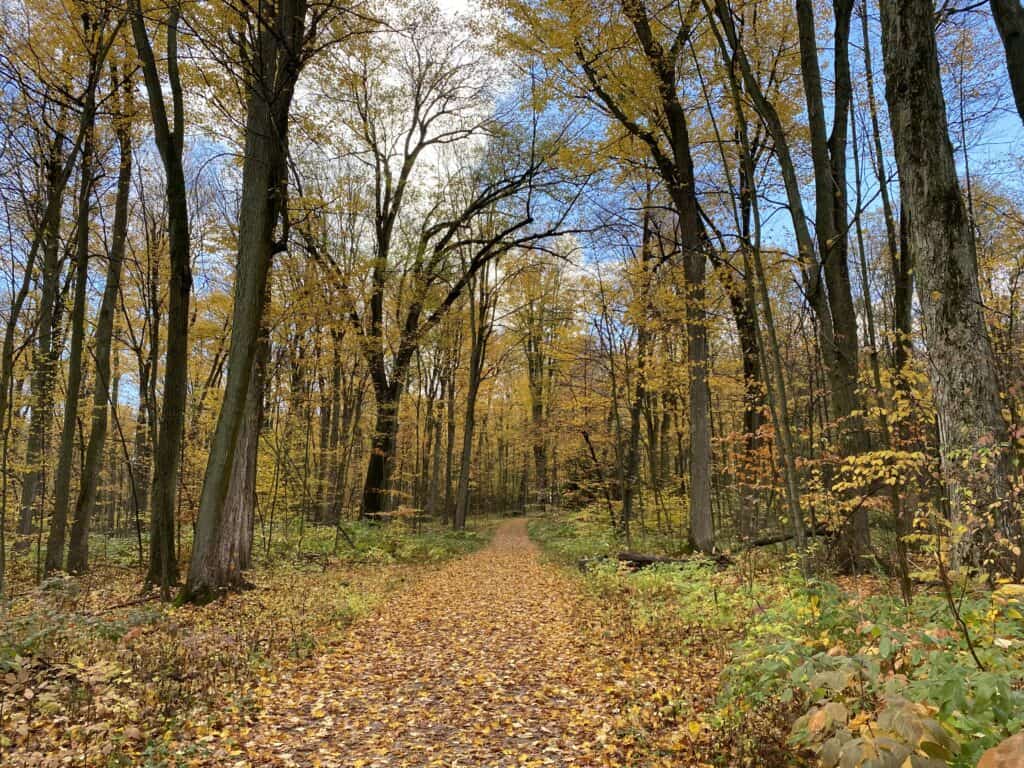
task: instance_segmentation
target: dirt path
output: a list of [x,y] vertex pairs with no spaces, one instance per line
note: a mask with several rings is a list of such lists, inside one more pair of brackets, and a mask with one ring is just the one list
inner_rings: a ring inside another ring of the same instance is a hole
[[503,522],[489,546],[477,553],[446,564],[354,626],[347,643],[323,655],[314,665],[279,682],[267,697],[268,705],[245,745],[252,765],[345,767],[452,766],[495,768],[507,766],[597,766],[607,764],[605,737],[613,711],[602,691],[612,684],[599,669],[600,654],[578,624],[580,597],[571,581],[555,567],[540,563],[536,546],[527,538],[525,520]]

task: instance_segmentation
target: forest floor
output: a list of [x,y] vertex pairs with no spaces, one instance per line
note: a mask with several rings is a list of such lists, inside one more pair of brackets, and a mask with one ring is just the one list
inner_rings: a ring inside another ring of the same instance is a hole
[[707,734],[694,713],[713,701],[718,660],[714,652],[677,657],[643,653],[642,644],[625,645],[621,627],[609,626],[564,568],[542,562],[521,518],[502,523],[487,548],[445,564],[399,592],[351,628],[346,638],[309,664],[263,684],[260,714],[240,745],[246,755],[237,765],[352,767],[457,766],[496,768],[507,766],[697,766],[706,764]]

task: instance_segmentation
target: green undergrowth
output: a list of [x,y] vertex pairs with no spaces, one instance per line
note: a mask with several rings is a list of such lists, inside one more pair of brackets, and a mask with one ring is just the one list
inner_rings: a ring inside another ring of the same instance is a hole
[[265,542],[257,541],[258,563],[273,566],[287,561],[302,560],[313,562],[338,562],[352,564],[436,563],[476,551],[488,542],[497,523],[497,518],[477,518],[470,521],[466,530],[455,531],[439,522],[430,522],[414,525],[401,520],[384,523],[374,523],[362,521],[346,521],[337,526],[307,526],[301,535],[292,534],[271,542],[268,547]]
[[856,579],[804,578],[792,561],[742,558],[725,571],[698,560],[681,565],[662,565],[630,573],[602,555],[614,554],[619,542],[586,519],[564,517],[531,520],[530,533],[553,559],[570,565],[586,560],[583,583],[600,600],[614,603],[627,616],[639,643],[667,642],[707,653],[723,648],[716,707],[702,715],[710,730],[717,732],[732,754],[747,753],[772,740],[774,729],[781,729],[794,758],[829,767],[926,768],[975,765],[983,751],[1024,728],[1024,587],[1008,584],[994,591],[970,582],[952,584],[951,597],[964,625],[959,623],[942,588],[918,589],[910,607],[905,606],[894,583],[872,577]]

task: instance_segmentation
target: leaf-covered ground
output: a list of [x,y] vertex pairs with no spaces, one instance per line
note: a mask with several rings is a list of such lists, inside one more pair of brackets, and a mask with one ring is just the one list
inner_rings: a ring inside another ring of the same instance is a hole
[[42,767],[67,765],[108,768],[304,766],[395,767],[613,766],[617,768],[786,764],[733,760],[736,753],[707,714],[712,711],[729,638],[711,633],[665,605],[651,613],[650,601],[596,594],[588,581],[541,557],[520,519],[503,522],[486,549],[458,557],[475,543],[421,536],[431,547],[402,554],[419,540],[390,526],[372,534],[371,560],[317,562],[308,569],[291,564],[252,572],[258,588],[199,609],[171,607],[137,597],[137,573],[112,569],[80,579],[56,579],[24,592],[0,627],[0,765]]
[[715,666],[712,658],[664,658],[659,665],[646,666],[637,650],[621,647],[625,636],[606,624],[564,570],[541,561],[521,519],[502,524],[488,548],[443,566],[396,595],[363,621],[358,622],[341,642],[310,665],[264,683],[261,714],[242,742],[245,753],[238,765],[386,767],[413,766],[611,766],[700,765],[701,722],[689,717],[677,698],[688,687],[699,697],[713,697]]

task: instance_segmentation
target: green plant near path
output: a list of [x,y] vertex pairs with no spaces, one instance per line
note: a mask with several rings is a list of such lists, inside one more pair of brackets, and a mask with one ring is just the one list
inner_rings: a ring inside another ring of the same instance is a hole
[[828,767],[870,764],[900,768],[909,757],[916,766],[973,766],[985,750],[1024,728],[1024,587],[1009,584],[993,592],[979,585],[959,585],[956,601],[982,668],[978,665],[940,590],[918,594],[908,608],[888,582],[871,579],[835,581],[827,578],[807,579],[792,565],[779,560],[750,578],[743,563],[722,572],[698,560],[681,565],[657,565],[634,573],[622,570],[614,560],[599,559],[616,551],[614,538],[598,536],[585,522],[571,518],[532,520],[529,530],[555,560],[571,565],[583,558],[594,558],[582,578],[599,601],[616,605],[638,644],[668,642],[693,645],[698,652],[710,637],[728,649],[715,710],[706,714],[712,729],[756,742],[749,723],[778,723],[786,729],[791,747]]

